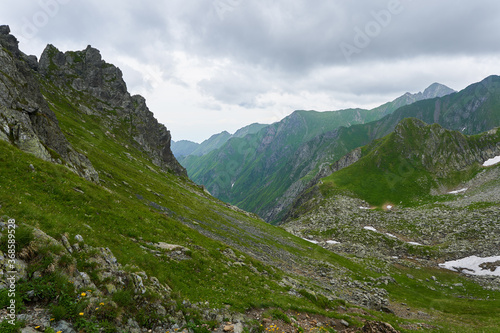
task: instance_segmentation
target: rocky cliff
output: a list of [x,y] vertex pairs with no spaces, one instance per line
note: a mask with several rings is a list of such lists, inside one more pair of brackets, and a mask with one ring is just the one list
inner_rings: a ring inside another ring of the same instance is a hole
[[36,57],[26,55],[19,50],[17,39],[10,34],[9,26],[0,26],[0,139],[11,143],[24,151],[29,152],[42,159],[60,164],[64,164],[81,176],[89,180],[98,182],[99,176],[86,156],[78,152],[69,144],[58,125],[58,120],[41,93],[39,83],[35,75],[38,65]]
[[108,129],[120,129],[125,132],[128,137],[129,144],[143,152],[151,159],[153,163],[165,170],[169,170],[178,175],[187,176],[185,169],[178,163],[170,150],[171,136],[169,131],[155,119],[153,113],[149,110],[143,97],[139,95],[131,95],[127,90],[126,84],[123,79],[121,70],[114,65],[106,63],[102,58],[98,50],[89,46],[83,51],[71,51],[63,53],[52,45],[48,45],[41,56],[38,70],[43,80],[47,81],[51,85],[48,89],[56,87],[66,96],[71,96],[78,111],[90,115],[94,115],[106,120]]

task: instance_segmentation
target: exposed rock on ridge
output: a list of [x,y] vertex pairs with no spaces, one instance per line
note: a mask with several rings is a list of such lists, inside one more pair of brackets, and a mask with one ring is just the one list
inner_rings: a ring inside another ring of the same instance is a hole
[[490,139],[495,137],[498,129],[493,129],[483,134],[475,140],[472,140],[461,133],[457,131],[452,131],[445,129],[438,124],[428,125],[422,121],[414,118],[408,118],[401,121],[396,127],[394,133],[395,147],[397,147],[403,157],[408,160],[415,158],[421,160],[423,166],[438,177],[445,177],[450,171],[461,171],[476,163],[481,164],[488,159],[500,154],[500,142],[495,142]]
[[26,55],[19,50],[17,39],[10,34],[9,26],[0,26],[0,139],[11,143],[24,151],[31,153],[40,158],[60,164],[64,164],[81,176],[89,180],[98,182],[99,177],[88,158],[74,149],[67,140],[59,127],[57,119],[42,95],[33,70],[37,68],[36,57]]
[[123,79],[121,70],[113,65],[105,62],[98,50],[89,46],[83,51],[70,51],[63,53],[52,45],[48,45],[40,58],[39,71],[43,78],[63,91],[69,96],[74,96],[75,91],[88,96],[92,103],[90,108],[87,103],[77,102],[78,111],[88,114],[99,116],[106,121],[109,128],[118,128],[125,129],[130,138],[130,143],[148,155],[152,162],[165,170],[170,170],[181,176],[187,176],[185,169],[178,163],[170,150],[171,136],[169,131],[155,119],[153,113],[149,110],[143,97],[138,95],[131,96],[127,89],[126,84]]

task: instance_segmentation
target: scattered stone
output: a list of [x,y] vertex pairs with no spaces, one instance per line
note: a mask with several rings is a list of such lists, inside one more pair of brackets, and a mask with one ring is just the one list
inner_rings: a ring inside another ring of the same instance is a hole
[[76,333],[71,324],[63,320],[59,321],[53,326],[54,331],[58,332],[59,331],[66,333]]
[[63,235],[61,240],[62,240],[63,245],[66,249],[68,252],[73,253],[73,250],[66,236],[64,235]]
[[226,332],[233,332],[235,328],[236,327],[232,324],[228,324],[224,326],[223,331]]

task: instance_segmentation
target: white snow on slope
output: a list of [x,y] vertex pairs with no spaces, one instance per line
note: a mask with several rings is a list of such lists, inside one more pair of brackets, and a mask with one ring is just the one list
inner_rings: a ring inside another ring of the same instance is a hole
[[459,260],[449,261],[439,265],[440,267],[455,271],[461,271],[464,273],[474,275],[489,275],[500,276],[500,268],[497,267],[500,265],[500,262],[493,272],[489,269],[480,267],[481,264],[486,263],[491,263],[495,262],[500,261],[500,256],[496,256],[483,258],[475,256],[471,256]]
[[374,227],[369,226],[365,226],[364,228],[365,230],[369,230],[374,232],[378,232],[377,231]]
[[336,244],[340,244],[340,242],[332,240],[327,240],[326,243],[328,244],[332,244],[332,245]]
[[309,242],[314,244],[318,244],[320,242],[317,241],[304,238],[303,239]]
[[494,165],[498,163],[500,163],[500,156],[496,156],[496,157],[489,159],[483,163],[483,166],[490,166]]
[[456,194],[464,192],[468,190],[468,188],[463,188],[463,189],[452,191],[447,193],[450,194]]

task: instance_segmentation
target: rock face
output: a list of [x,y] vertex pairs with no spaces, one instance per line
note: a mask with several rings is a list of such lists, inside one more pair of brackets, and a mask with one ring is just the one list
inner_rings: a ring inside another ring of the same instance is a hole
[[394,145],[404,159],[408,160],[417,159],[421,161],[423,167],[434,174],[438,177],[444,177],[452,171],[461,171],[476,163],[482,164],[486,160],[495,156],[500,155],[500,142],[496,141],[498,129],[493,129],[481,135],[477,136],[474,140],[457,131],[451,131],[444,128],[437,124],[429,125],[420,120],[413,118],[405,118],[395,128]]
[[89,180],[98,182],[99,176],[86,156],[76,151],[68,142],[60,129],[55,115],[41,94],[39,85],[34,72],[38,66],[36,57],[26,55],[19,50],[17,39],[10,34],[9,26],[0,26],[0,139],[9,142],[22,150],[33,154],[38,157],[48,161],[64,164],[81,176]]
[[153,113],[149,110],[143,97],[139,95],[130,95],[128,91],[120,69],[102,60],[99,50],[88,46],[85,50],[73,52],[73,51],[62,53],[54,46],[48,45],[41,56],[38,70],[44,80],[55,86],[69,96],[83,95],[87,101],[91,101],[91,105],[81,102],[75,103],[79,106],[77,111],[105,118],[110,129],[119,128],[128,135],[130,144],[142,151],[151,159],[153,163],[165,170],[169,170],[180,176],[187,176],[185,169],[178,163],[171,151],[171,136],[169,131],[155,119]]

